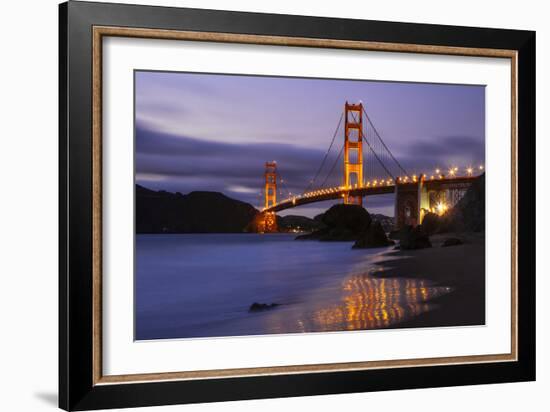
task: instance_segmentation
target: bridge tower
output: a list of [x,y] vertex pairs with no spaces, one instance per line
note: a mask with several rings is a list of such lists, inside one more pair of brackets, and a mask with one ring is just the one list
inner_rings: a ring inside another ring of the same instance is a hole
[[[265,210],[275,205],[276,205],[277,191],[277,165],[275,161],[265,163],[265,186],[264,190],[265,204]],[[260,231],[266,233],[277,232],[277,225],[275,212],[262,212],[262,219]]]
[[265,207],[266,209],[276,204],[277,184],[277,166],[275,161],[271,162],[265,162],[265,191],[264,193],[265,197]]
[[[362,148],[363,132],[363,107],[362,103],[356,104],[350,104],[346,101],[345,108],[345,136],[344,149],[344,185],[346,188],[351,187],[363,187],[363,152]],[[362,196],[353,196],[346,192],[344,196],[344,203],[362,205]]]

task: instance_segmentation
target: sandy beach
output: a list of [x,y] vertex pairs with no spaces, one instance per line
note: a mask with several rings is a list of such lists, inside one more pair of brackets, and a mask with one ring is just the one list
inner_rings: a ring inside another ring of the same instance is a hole
[[[392,326],[396,327],[425,327],[479,325],[485,324],[485,238],[483,234],[474,233],[437,235],[430,238],[433,247],[425,249],[391,252],[388,256],[401,258],[396,260],[390,259],[376,263],[385,269],[370,275],[386,278],[394,278],[399,277],[428,279],[438,285],[452,287],[452,292],[434,298],[429,302],[435,305],[431,310]],[[465,244],[447,247],[441,247],[444,240],[451,237],[460,238]]]

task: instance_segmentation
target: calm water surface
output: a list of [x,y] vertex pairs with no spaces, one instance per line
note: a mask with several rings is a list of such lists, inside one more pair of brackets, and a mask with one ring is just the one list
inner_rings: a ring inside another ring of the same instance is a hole
[[[371,274],[382,269],[372,262],[388,259],[382,254],[390,249],[352,250],[350,243],[294,241],[295,235],[279,234],[267,235],[245,234],[203,234],[197,235],[138,235],[136,241],[136,339],[180,338],[355,330],[389,327],[431,309],[430,299],[449,291],[447,287],[437,287],[424,280],[400,278],[377,278]],[[267,311],[251,313],[247,310],[253,302],[280,303],[279,307]]]

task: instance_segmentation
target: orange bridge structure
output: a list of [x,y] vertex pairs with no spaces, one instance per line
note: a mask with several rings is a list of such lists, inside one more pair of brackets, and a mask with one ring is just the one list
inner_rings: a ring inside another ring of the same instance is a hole
[[[302,194],[293,194],[287,191],[286,196],[277,201],[277,182],[282,190],[285,186],[275,161],[266,162],[265,167],[264,205],[260,219],[259,232],[277,232],[276,212],[321,201],[341,199],[345,204],[363,205],[364,198],[377,195],[394,194],[395,228],[399,229],[405,225],[415,226],[422,223],[424,216],[429,212],[443,214],[461,199],[470,185],[477,177],[474,172],[483,173],[483,165],[474,168],[470,166],[462,170],[457,167],[452,167],[447,170],[435,169],[433,173],[409,174],[393,155],[372,123],[362,103],[352,104],[346,102],[345,107],[337,126],[328,149],[314,177]],[[325,178],[319,183],[320,175],[327,161],[343,121],[344,121],[343,145]],[[342,159],[343,153],[343,175],[340,186],[325,185]],[[363,145],[368,153],[363,152]]]

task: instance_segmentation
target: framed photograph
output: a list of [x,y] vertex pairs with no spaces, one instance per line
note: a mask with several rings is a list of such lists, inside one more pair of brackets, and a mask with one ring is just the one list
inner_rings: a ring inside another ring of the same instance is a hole
[[98,3],[70,2],[60,5],[60,408],[80,410],[535,380],[535,32],[523,31]]

